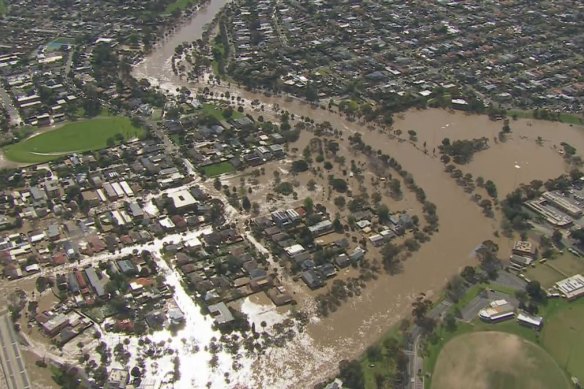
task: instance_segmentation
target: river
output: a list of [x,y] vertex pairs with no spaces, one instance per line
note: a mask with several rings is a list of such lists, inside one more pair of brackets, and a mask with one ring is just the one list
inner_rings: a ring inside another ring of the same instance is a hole
[[[335,372],[339,360],[356,357],[393,325],[409,313],[411,301],[421,292],[435,294],[442,288],[448,279],[466,265],[475,264],[472,253],[483,240],[493,239],[500,221],[483,217],[480,210],[444,171],[442,165],[437,158],[425,154],[417,147],[407,142],[398,143],[377,132],[366,130],[364,125],[348,121],[337,114],[311,106],[295,99],[264,95],[222,85],[210,87],[219,92],[230,91],[231,95],[240,96],[250,101],[258,98],[265,106],[264,118],[274,114],[268,112],[274,104],[298,116],[309,116],[316,121],[329,121],[335,127],[348,133],[358,131],[362,133],[364,141],[395,157],[426,192],[429,200],[436,204],[441,228],[426,245],[406,262],[403,273],[396,276],[384,276],[368,284],[362,296],[353,299],[327,318],[313,320],[308,326],[306,334],[282,349],[273,349],[253,364],[255,381],[245,383],[254,387],[284,388],[289,387],[308,387]],[[584,139],[580,130],[566,125],[521,120],[510,123],[514,132],[508,143],[494,145],[487,151],[481,152],[464,170],[495,180],[503,195],[517,185],[518,180],[524,182],[537,178],[545,179],[563,173],[567,168],[552,146],[565,139],[581,150],[584,145]],[[225,4],[227,0],[212,0],[207,7],[201,10],[171,36],[161,41],[150,55],[133,69],[135,77],[148,79],[152,83],[172,92],[178,87],[199,88],[205,84],[192,84],[173,74],[170,61],[176,46],[184,42],[199,39],[205,24],[210,22]],[[486,118],[436,110],[410,111],[396,121],[395,127],[417,130],[419,137],[418,144],[425,142],[434,148],[446,135],[455,138],[488,136],[491,140],[502,124],[490,122]],[[534,140],[535,136],[544,136],[545,146],[537,146]],[[513,168],[519,164],[526,167],[519,174]],[[509,241],[498,241],[502,247],[508,247]]]

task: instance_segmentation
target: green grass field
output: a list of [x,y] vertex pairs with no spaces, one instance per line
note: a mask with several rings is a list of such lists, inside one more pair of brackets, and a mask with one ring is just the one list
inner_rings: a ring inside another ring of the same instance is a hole
[[[202,104],[201,110],[204,114],[213,118],[220,122],[228,119],[224,115],[222,108],[216,105],[212,104]],[[231,117],[233,119],[237,119],[243,116],[239,111],[233,110]]]
[[432,388],[439,389],[478,387],[508,389],[557,388],[570,388],[568,379],[562,370],[550,355],[539,346],[516,335],[502,332],[489,331],[491,332],[476,332],[460,335],[445,344],[441,351],[437,361],[432,379]]
[[222,162],[220,163],[214,164],[206,166],[202,168],[204,173],[207,177],[214,177],[222,174],[234,172],[235,170],[232,164],[228,162]]
[[83,152],[107,148],[108,139],[113,138],[118,134],[122,135],[124,140],[144,136],[144,130],[133,126],[128,118],[122,117],[107,117],[68,123],[61,127],[32,137],[15,144],[7,146],[3,149],[5,157],[12,161],[26,163],[41,163],[60,158],[74,152]]
[[7,8],[5,1],[6,0],[0,0],[0,17],[4,16],[6,14]]
[[581,273],[584,273],[584,259],[577,257],[567,251],[557,257],[549,260],[545,264],[536,263],[534,267],[530,267],[525,271],[525,275],[531,280],[537,280],[545,288],[551,287],[557,282],[570,276]]
[[196,0],[177,0],[168,5],[165,10],[165,13],[169,14],[176,10],[180,10],[181,11],[185,9],[196,2]]
[[584,381],[584,327],[582,324],[584,321],[584,299],[581,299],[571,303],[560,304],[558,307],[552,306],[545,318],[545,323],[542,337],[544,346],[562,367],[570,374],[579,378],[580,382]]
[[[565,113],[560,113],[559,122],[569,124],[582,125],[584,124],[584,120],[582,117],[575,114]],[[534,119],[534,114],[533,116],[533,111],[512,110],[508,111],[508,116],[511,117],[514,115],[518,118],[527,119]],[[545,120],[543,119],[535,119],[536,120]]]

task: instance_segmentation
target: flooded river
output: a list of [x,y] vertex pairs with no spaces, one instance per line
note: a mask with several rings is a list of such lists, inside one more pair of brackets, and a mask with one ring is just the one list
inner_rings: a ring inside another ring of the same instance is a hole
[[[494,143],[494,139],[504,123],[491,121],[485,117],[446,112],[441,110],[411,111],[396,119],[394,127],[402,130],[405,135],[410,128],[418,133],[418,140],[415,145],[388,139],[388,135],[366,129],[364,125],[348,121],[337,114],[318,108],[314,108],[298,100],[276,96],[267,96],[224,86],[212,86],[218,92],[229,90],[232,95],[244,97],[248,102],[258,98],[265,106],[264,117],[270,117],[271,107],[275,104],[298,116],[309,116],[316,121],[328,121],[346,134],[357,131],[361,133],[364,141],[397,159],[425,191],[429,200],[436,204],[440,223],[439,232],[404,264],[404,272],[395,276],[384,276],[368,284],[361,297],[352,299],[328,318],[313,321],[307,328],[307,334],[283,349],[270,350],[267,357],[260,357],[255,366],[256,383],[246,383],[255,387],[307,387],[333,373],[339,360],[357,357],[371,343],[401,319],[409,314],[411,301],[421,292],[435,294],[442,288],[448,279],[466,265],[475,264],[472,254],[477,245],[487,239],[495,239],[493,234],[499,227],[499,221],[483,217],[480,210],[444,171],[438,157],[432,155],[432,150],[446,137],[452,139],[489,137],[491,146],[488,150],[478,153],[468,165],[462,167],[463,171],[495,181],[503,195],[520,183],[557,176],[568,168],[554,147],[564,140],[580,150],[584,149],[584,132],[579,128],[557,123],[522,120],[511,121],[512,132],[506,143]],[[172,73],[170,61],[176,45],[199,38],[203,28],[225,4],[227,0],[212,0],[206,9],[201,10],[172,36],[160,42],[152,53],[133,70],[136,78],[146,78],[170,91],[182,86],[195,89],[203,85],[190,84]],[[430,153],[424,154],[422,150],[424,141]],[[537,136],[543,138],[542,146],[536,143]],[[509,242],[500,242],[503,247]]]

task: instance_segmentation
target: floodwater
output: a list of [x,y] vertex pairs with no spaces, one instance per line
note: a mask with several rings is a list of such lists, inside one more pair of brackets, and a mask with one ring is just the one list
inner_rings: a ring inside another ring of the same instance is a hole
[[172,57],[177,46],[186,42],[190,43],[201,38],[206,25],[211,22],[214,18],[228,2],[228,0],[210,0],[199,7],[191,19],[182,25],[178,26],[172,33],[159,41],[149,55],[133,69],[133,75],[138,79],[145,78],[152,81],[163,88],[172,89],[172,85],[176,85],[183,82],[180,77],[176,76],[172,71],[171,65]]
[[[344,132],[344,140],[351,132],[360,132],[365,142],[397,159],[425,191],[429,200],[437,206],[440,226],[430,241],[404,263],[404,272],[395,276],[383,276],[369,283],[361,296],[352,299],[327,318],[313,319],[306,330],[308,336],[302,336],[282,349],[271,349],[254,364],[257,386],[280,388],[291,387],[307,387],[333,374],[339,361],[356,357],[400,319],[408,316],[412,300],[422,292],[433,296],[443,287],[449,278],[467,265],[476,264],[472,252],[485,239],[495,239],[493,234],[499,227],[499,221],[486,218],[463,190],[445,173],[437,155],[432,157],[432,151],[446,136],[452,139],[488,137],[492,148],[476,154],[473,160],[461,170],[495,181],[502,196],[521,182],[527,182],[536,178],[545,180],[565,172],[567,167],[562,158],[553,148],[564,140],[580,150],[584,147],[584,136],[581,128],[555,123],[523,120],[511,121],[512,133],[506,143],[494,143],[494,139],[504,123],[490,121],[485,117],[446,112],[441,110],[409,111],[397,118],[394,128],[403,130],[402,138],[407,139],[407,129],[416,130],[419,139],[416,144],[392,140],[385,134],[367,129],[365,124],[347,121],[337,114],[324,109],[315,108],[294,98],[264,95],[222,85],[210,88],[218,92],[230,91],[231,95],[244,98],[251,113],[250,101],[257,99],[265,106],[265,112],[258,113],[269,119],[276,114],[271,108],[276,104],[298,117],[309,116],[317,122],[327,121]],[[196,89],[208,85],[189,83],[171,73],[170,59],[177,44],[198,39],[203,27],[227,1],[212,0],[205,12],[201,11],[175,35],[161,42],[147,59],[136,67],[134,73],[137,78],[144,77],[170,91],[182,86]],[[540,135],[543,139],[543,145],[538,145],[535,140]],[[423,151],[423,141],[429,151],[427,155]]]

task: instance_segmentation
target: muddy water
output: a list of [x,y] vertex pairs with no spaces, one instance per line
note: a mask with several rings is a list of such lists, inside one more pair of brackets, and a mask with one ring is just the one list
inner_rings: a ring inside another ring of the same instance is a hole
[[173,74],[171,64],[171,60],[177,46],[185,42],[191,42],[201,38],[204,29],[207,24],[211,22],[214,18],[228,2],[230,0],[210,0],[209,2],[201,6],[191,19],[184,24],[177,27],[175,31],[158,42],[153,50],[141,63],[134,67],[133,74],[137,79],[145,78],[151,80],[156,84],[167,89],[174,89],[173,86],[183,84],[181,78]]
[[[580,126],[572,126],[561,123],[521,119],[510,122],[511,132],[504,143],[495,141],[503,125],[503,121],[490,121],[487,116],[470,115],[459,112],[452,113],[442,110],[427,110],[425,111],[410,111],[396,120],[395,128],[403,131],[402,137],[406,139],[408,130],[416,131],[418,135],[418,145],[423,148],[424,141],[429,152],[439,146],[444,138],[450,138],[451,140],[487,137],[491,146],[488,150],[477,153],[469,164],[462,167],[463,171],[472,173],[474,177],[482,176],[486,179],[491,179],[497,184],[500,194],[504,196],[520,184],[529,182],[534,179],[545,180],[560,175],[569,168],[558,151],[562,149],[560,143],[566,142],[575,147],[580,152],[584,151],[584,129]],[[540,145],[536,142],[539,136],[542,141]]]
[[[502,122],[491,122],[485,117],[454,114],[439,110],[409,111],[394,125],[406,134],[409,128],[418,132],[417,147],[407,142],[399,143],[383,134],[367,130],[364,125],[347,121],[336,114],[310,106],[297,100],[274,96],[270,97],[234,88],[212,86],[216,92],[230,91],[232,95],[243,97],[247,100],[259,99],[265,106],[264,117],[270,118],[272,105],[276,103],[282,108],[298,116],[308,116],[317,121],[328,121],[346,134],[356,131],[362,133],[365,142],[397,159],[425,191],[429,200],[435,203],[440,220],[440,229],[427,244],[404,264],[404,272],[396,276],[384,276],[368,284],[362,296],[351,300],[328,318],[313,321],[307,328],[308,338],[304,337],[284,349],[270,351],[267,358],[261,358],[255,366],[264,387],[306,387],[333,372],[339,360],[357,356],[391,326],[409,313],[411,300],[422,291],[434,295],[450,277],[466,265],[474,263],[472,252],[484,239],[493,239],[493,233],[498,227],[498,222],[483,217],[479,209],[443,170],[438,158],[431,156],[433,150],[446,135],[452,139],[486,137],[493,139],[502,127]],[[535,178],[545,179],[565,172],[566,166],[553,147],[564,140],[581,150],[584,146],[583,129],[557,123],[520,121],[511,121],[512,134],[505,144],[492,144],[492,148],[477,155],[463,170],[495,180],[502,195],[520,182],[527,182]],[[135,68],[135,76],[148,78],[170,91],[181,85],[195,89],[201,88],[204,84],[190,84],[171,74],[170,61],[175,46],[183,42],[198,39],[203,25],[211,20],[225,0],[211,1],[206,14],[200,12],[186,27],[164,42],[141,64]],[[535,141],[539,135],[545,140],[543,146],[538,146]],[[423,142],[427,142],[428,156],[421,151]]]

